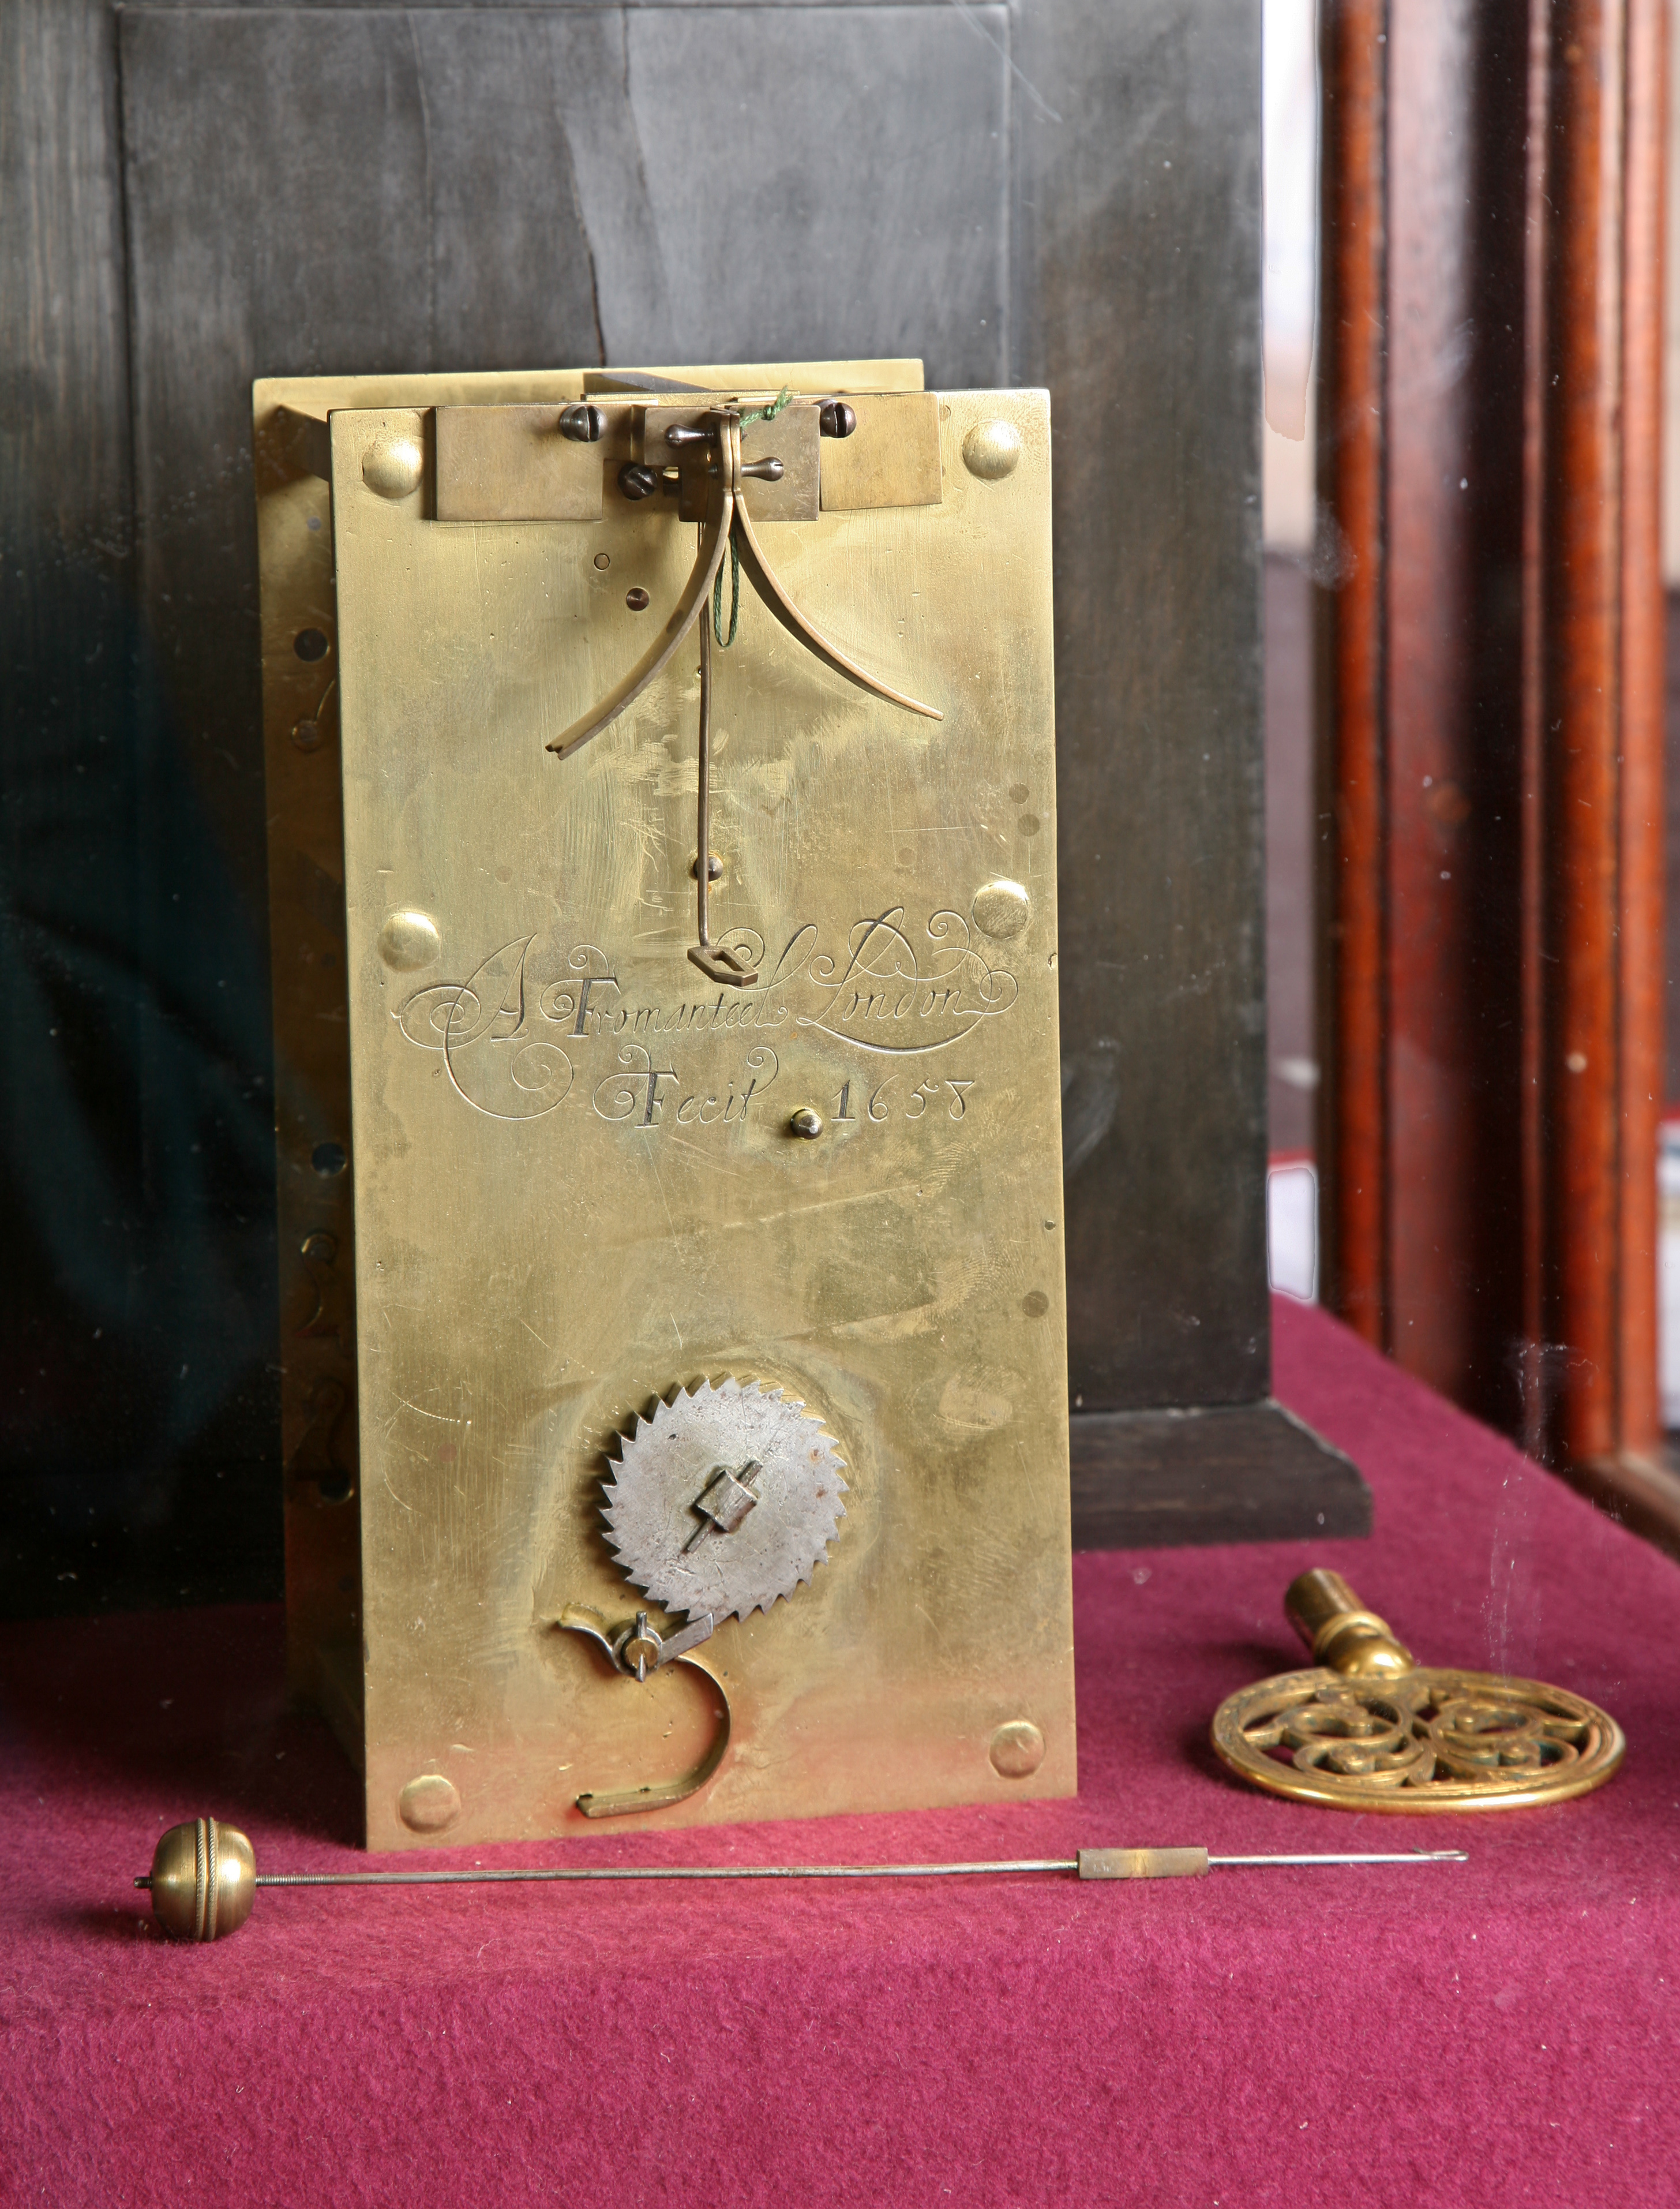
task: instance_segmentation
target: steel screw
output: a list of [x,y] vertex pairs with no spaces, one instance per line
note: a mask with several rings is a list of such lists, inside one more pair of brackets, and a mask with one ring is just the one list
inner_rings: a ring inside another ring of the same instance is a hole
[[645,1682],[649,1668],[657,1669],[663,1638],[649,1626],[647,1612],[638,1611],[633,1628],[619,1645],[617,1652],[618,1662],[627,1670],[633,1670],[638,1680]]
[[825,402],[819,411],[819,434],[825,437],[843,439],[853,434],[856,426],[855,411],[848,404],[838,400]]
[[804,1139],[813,1140],[820,1136],[824,1130],[824,1122],[821,1116],[813,1108],[807,1106],[796,1110],[790,1117],[788,1123],[790,1132]]
[[629,500],[641,500],[654,495],[659,486],[659,479],[653,469],[643,464],[627,462],[619,469],[617,479],[621,493]]
[[559,428],[561,435],[573,441],[588,442],[598,442],[603,435],[606,418],[601,409],[589,403],[570,406],[563,410],[559,418]]

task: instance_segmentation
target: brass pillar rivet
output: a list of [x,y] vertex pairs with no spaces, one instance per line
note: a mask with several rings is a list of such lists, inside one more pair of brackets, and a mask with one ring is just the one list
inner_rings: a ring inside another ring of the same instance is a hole
[[1018,430],[1011,422],[994,418],[975,425],[966,435],[962,446],[962,458],[969,472],[981,481],[999,482],[1013,472],[1021,457],[1022,442]]
[[418,488],[424,472],[424,454],[417,437],[411,434],[401,434],[379,438],[365,454],[361,472],[366,486],[381,498],[393,501],[406,497]]

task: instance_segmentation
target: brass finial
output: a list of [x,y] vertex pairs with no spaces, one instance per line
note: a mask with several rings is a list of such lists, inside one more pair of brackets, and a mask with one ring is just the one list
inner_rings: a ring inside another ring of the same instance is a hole
[[1315,1662],[1342,1675],[1394,1676],[1414,1669],[1415,1659],[1383,1619],[1363,1607],[1341,1574],[1317,1568],[1301,1574],[1292,1583],[1285,1597],[1286,1615],[1311,1652]]

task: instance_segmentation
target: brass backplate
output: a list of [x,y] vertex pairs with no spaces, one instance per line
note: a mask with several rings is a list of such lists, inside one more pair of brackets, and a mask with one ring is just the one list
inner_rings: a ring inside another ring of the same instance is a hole
[[[601,520],[445,524],[435,520],[435,408],[564,405],[583,395],[582,372],[271,381],[255,387],[277,1040],[290,1626],[294,1681],[320,1699],[363,1765],[369,1845],[386,1848],[595,1830],[576,1803],[706,1768],[728,1705],[728,1749],[697,1792],[606,1829],[1068,1795],[1076,1787],[1059,1100],[1048,411],[1041,392],[927,394],[939,453],[915,462],[933,501],[757,524],[765,557],[790,598],[844,652],[944,715],[933,722],[867,694],[806,650],[742,581],[738,639],[713,655],[711,928],[753,954],[758,986],[720,990],[693,966],[698,636],[611,725],[564,761],[544,749],[634,664],[681,593],[699,535],[668,499],[627,502],[608,479]],[[639,1682],[561,1616],[675,1625],[630,1587],[605,1542],[600,1514],[613,1441],[672,1389],[730,1375],[777,1385],[822,1420],[846,1469],[845,1516],[809,1583]],[[913,391],[914,364],[861,363],[657,371],[714,389],[818,394]],[[997,480],[964,467],[964,438],[1001,422],[1018,438],[1019,463]],[[285,406],[330,423],[331,485],[308,472]]]

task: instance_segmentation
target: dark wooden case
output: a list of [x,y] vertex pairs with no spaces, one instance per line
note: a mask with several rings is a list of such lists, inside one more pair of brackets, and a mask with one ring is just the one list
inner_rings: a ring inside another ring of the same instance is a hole
[[[41,687],[30,667],[144,659],[178,740],[135,753],[109,833],[154,874],[214,850],[231,865],[241,926],[265,940],[264,813],[249,391],[259,375],[543,366],[558,361],[921,356],[930,387],[1047,385],[1053,403],[1065,1106],[1076,1538],[1090,1546],[1365,1532],[1370,1500],[1355,1471],[1271,1401],[1264,1234],[1265,1114],[1259,561],[1259,9],[1238,0],[1021,0],[1021,4],[766,4],[110,7],[73,0],[0,18],[0,80],[32,117],[26,164],[34,226],[12,225],[0,285],[8,328],[35,334],[15,394],[21,462],[6,479],[20,695]],[[268,1220],[204,1204],[184,1237],[153,1187],[157,1267],[206,1267],[203,1321],[258,1343],[273,1321],[214,1289],[265,1257]],[[258,1388],[224,1434],[224,1455],[257,1466],[274,1448],[271,1400]],[[79,761],[46,742],[41,774],[71,784]],[[187,1319],[155,1356],[191,1363]],[[171,796],[183,764],[198,825]]]

